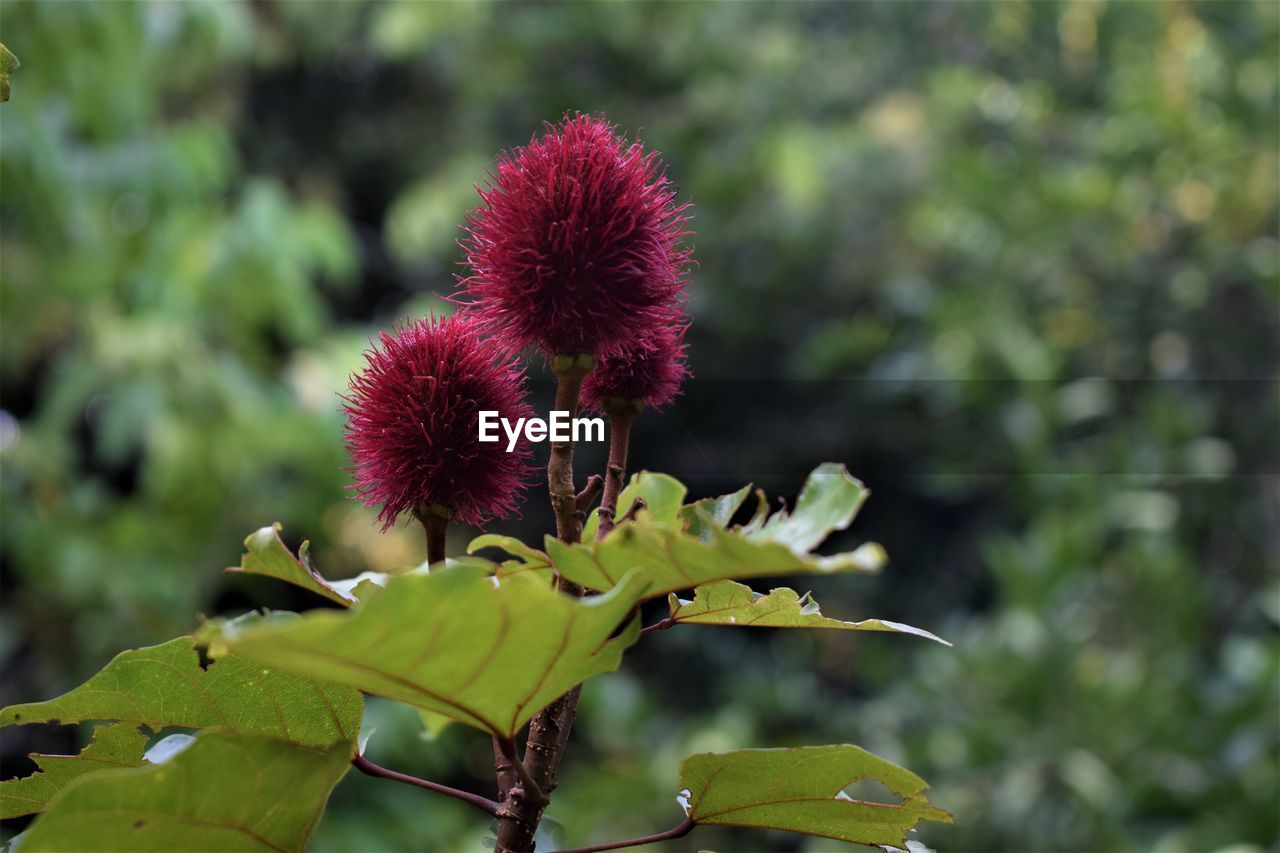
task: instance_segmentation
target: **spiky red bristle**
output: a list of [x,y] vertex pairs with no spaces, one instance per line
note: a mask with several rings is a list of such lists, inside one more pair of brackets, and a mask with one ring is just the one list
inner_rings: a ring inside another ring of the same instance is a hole
[[656,330],[650,338],[640,342],[632,349],[604,357],[583,383],[581,398],[587,408],[603,411],[605,402],[610,399],[640,400],[649,408],[659,408],[671,402],[678,394],[684,380],[689,374],[686,363],[684,336],[688,326],[684,320],[669,319],[667,324]]
[[420,320],[380,335],[378,343],[365,353],[366,367],[352,377],[344,408],[348,418],[346,440],[358,495],[367,506],[380,506],[379,518],[387,530],[401,514],[437,505],[447,507],[458,521],[477,524],[512,513],[528,477],[530,449],[526,442],[507,454],[505,444],[478,442],[478,412],[489,409],[511,419],[531,416],[523,376],[506,348],[483,333],[474,319],[461,314],[450,317]]
[[629,144],[604,118],[568,114],[558,126],[548,125],[543,135],[501,157],[481,194],[482,204],[470,213],[462,244],[471,273],[463,279],[463,301],[473,304],[488,326],[518,348],[536,346],[549,355],[603,355],[625,349],[651,334],[681,295],[691,252],[681,244],[688,224],[687,205],[676,205],[676,192],[667,179],[656,152],[646,152],[640,143]]

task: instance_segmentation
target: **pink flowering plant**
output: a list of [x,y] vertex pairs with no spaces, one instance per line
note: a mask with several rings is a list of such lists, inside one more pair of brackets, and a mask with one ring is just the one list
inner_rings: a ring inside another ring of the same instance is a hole
[[[868,493],[840,464],[821,464],[804,484],[794,508],[769,512],[765,496],[747,486],[731,494],[692,500],[674,477],[643,471],[627,476],[629,436],[641,413],[671,404],[687,379],[685,291],[691,266],[689,214],[656,156],[599,117],[572,115],[497,161],[460,240],[468,266],[453,315],[409,321],[378,337],[343,398],[355,496],[378,511],[384,531],[404,518],[423,525],[427,562],[392,577],[369,572],[347,581],[328,580],[314,567],[306,547],[291,553],[274,524],[250,534],[238,571],[279,579],[327,600],[327,607],[300,614],[260,613],[207,622],[189,636],[121,653],[87,683],[58,698],[0,709],[0,725],[93,722],[92,741],[76,756],[35,756],[39,772],[0,784],[0,817],[42,813],[22,837],[22,850],[303,850],[334,786],[351,770],[459,799],[492,817],[494,849],[519,853],[557,847],[540,825],[553,797],[584,681],[617,670],[627,649],[655,630],[790,629],[900,632],[938,640],[926,631],[883,620],[844,621],[825,616],[810,598],[784,586],[762,594],[743,581],[792,575],[876,571],[885,555],[873,542],[841,554],[814,553],[830,533],[849,527]],[[610,850],[681,837],[706,824],[781,830],[867,845],[903,849],[918,822],[952,819],[928,801],[921,778],[856,746],[754,748],[689,756],[671,785],[672,826],[635,839],[571,839],[575,851]],[[535,476],[529,444],[480,440],[484,412],[512,420],[532,417],[520,353],[540,353],[557,377],[554,412],[597,412],[608,420],[608,466],[578,482],[573,441],[554,434],[545,478],[557,528],[541,542],[526,543],[493,532],[447,547],[452,522],[480,525],[509,517]],[[371,762],[360,730],[365,694],[413,705],[431,730],[458,723],[482,733],[475,747],[492,753],[494,784],[488,791],[462,791]],[[891,801],[864,801],[846,790],[865,779],[883,784]],[[644,626],[640,605],[665,599],[667,616]]]

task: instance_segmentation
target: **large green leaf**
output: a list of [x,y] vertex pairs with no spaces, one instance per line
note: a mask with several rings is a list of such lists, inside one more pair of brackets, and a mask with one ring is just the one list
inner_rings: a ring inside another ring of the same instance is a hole
[[0,725],[52,722],[70,723],[88,720],[111,720],[145,725],[155,730],[167,727],[199,728],[220,727],[236,732],[265,734],[305,745],[324,747],[341,740],[350,746],[358,732],[363,704],[359,693],[347,687],[319,682],[287,672],[266,668],[232,654],[202,669],[191,638],[183,637],[156,646],[122,652],[83,685],[58,698],[44,702],[11,706],[0,710]]
[[202,733],[191,746],[164,764],[98,773],[80,779],[68,786],[23,838],[21,849],[26,853],[53,851],[242,851],[302,851],[333,788],[349,767],[350,751],[344,743],[320,750],[268,737],[212,730]]
[[135,725],[100,725],[95,728],[92,741],[77,755],[56,755],[34,754],[30,755],[40,769],[29,776],[0,782],[0,819],[35,813],[44,810],[52,798],[71,782],[86,774],[108,769],[142,765],[147,742],[147,738]]
[[[905,846],[906,835],[921,819],[951,823],[951,815],[932,806],[922,792],[928,787],[919,777],[856,746],[842,745],[785,749],[743,750],[719,754],[701,754],[686,758],[681,768],[682,800],[689,817],[694,823],[751,827],[789,831],[867,845]],[[892,794],[896,804],[858,800],[845,793],[846,788],[865,779],[880,783]]]
[[602,541],[569,545],[547,536],[544,546],[554,568],[569,580],[591,589],[608,590],[630,571],[637,570],[651,583],[644,596],[650,598],[720,580],[794,574],[879,570],[885,559],[882,547],[871,542],[851,552],[827,556],[813,555],[811,551],[830,532],[849,526],[868,493],[841,465],[823,464],[810,475],[793,512],[760,513],[743,528],[724,526],[746,496],[742,491],[714,500],[710,506],[679,505],[685,488],[665,475],[639,474],[627,490],[651,494],[656,505],[633,521],[622,524]]
[[[543,579],[527,572],[498,580],[478,566],[458,566],[395,578],[351,613],[317,612],[285,624],[245,630],[227,643],[234,653],[307,676],[343,684],[441,714],[499,736],[512,736],[540,709],[588,677],[617,668],[622,652],[639,636],[638,620],[627,620],[646,584],[639,576],[622,580],[609,595],[580,599],[557,592]],[[616,629],[626,620],[628,625],[615,636]]]
[[240,566],[228,568],[227,572],[265,575],[297,586],[345,606],[351,606],[371,588],[369,584],[385,585],[386,576],[374,573],[366,573],[347,581],[331,582],[322,577],[309,560],[309,542],[303,541],[297,556],[290,552],[279,536],[281,525],[277,523],[252,532],[244,541],[246,552],[242,557]]
[[908,633],[948,645],[946,641],[927,631],[900,623],[877,619],[848,622],[823,616],[809,593],[801,595],[791,588],[775,588],[765,595],[754,592],[750,587],[731,581],[718,581],[697,587],[693,601],[683,601],[673,593],[668,596],[671,620],[678,623],[724,626],[846,630]]
[[642,519],[622,525],[599,543],[567,545],[548,536],[545,546],[555,568],[571,581],[591,589],[610,589],[630,572],[637,571],[650,583],[644,597],[651,598],[718,580],[808,573],[817,574],[844,571],[876,571],[883,564],[883,549],[871,542],[852,552],[828,556],[799,553],[776,541],[758,541],[735,532],[707,525],[700,536]]

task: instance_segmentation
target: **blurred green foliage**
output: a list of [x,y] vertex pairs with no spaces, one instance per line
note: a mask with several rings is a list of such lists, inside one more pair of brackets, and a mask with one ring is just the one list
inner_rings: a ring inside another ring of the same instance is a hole
[[[682,475],[706,461],[706,494],[786,471],[785,490],[821,459],[845,460],[875,491],[856,532],[886,544],[894,563],[852,601],[846,587],[814,584],[830,616],[894,618],[934,630],[957,645],[952,651],[892,637],[799,637],[679,628],[645,640],[620,672],[591,684],[551,819],[573,843],[650,832],[674,823],[678,760],[691,752],[812,742],[856,742],[921,774],[957,821],[923,836],[945,850],[1266,848],[1278,844],[1278,455],[1280,8],[1272,2],[866,3],[26,3],[0,5],[0,32],[24,64],[0,118],[0,479],[2,703],[47,698],[79,682],[121,647],[159,642],[190,629],[195,612],[311,604],[218,571],[236,560],[244,533],[276,519],[314,539],[317,558],[333,576],[410,564],[423,556],[412,530],[380,536],[370,514],[345,498],[339,394],[368,336],[396,319],[421,313],[451,291],[457,228],[493,155],[569,109],[601,111],[660,150],[698,215],[692,356],[696,388],[671,416],[642,419],[635,463]],[[316,849],[472,849],[483,829],[462,806],[353,776],[342,783],[316,838]],[[464,731],[424,742],[413,711],[375,701],[375,760],[482,791],[490,775],[486,745]],[[727,408],[723,390],[742,378],[822,390],[821,404],[786,414],[805,439],[782,443],[777,419],[749,417],[762,393],[749,382]],[[783,836],[705,829],[668,849],[797,849]],[[524,521],[502,529],[530,535],[546,517],[533,496]],[[32,744],[4,740],[6,762]]]

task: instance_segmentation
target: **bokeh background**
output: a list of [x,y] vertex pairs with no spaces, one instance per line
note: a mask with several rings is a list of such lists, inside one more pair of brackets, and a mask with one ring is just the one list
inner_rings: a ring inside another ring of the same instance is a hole
[[[411,566],[425,556],[417,530],[380,534],[371,514],[347,498],[338,397],[370,336],[399,319],[442,307],[458,270],[457,228],[494,156],[569,110],[601,112],[660,151],[698,218],[690,359],[696,378],[675,410],[640,420],[633,463],[680,475],[700,497],[753,481],[787,497],[818,461],[843,460],[875,493],[852,531],[831,544],[882,541],[893,561],[879,578],[820,578],[811,585],[829,616],[897,618],[943,634],[953,650],[906,637],[682,629],[646,637],[616,674],[591,681],[543,847],[644,834],[674,824],[677,762],[693,751],[854,741],[922,773],[957,824],[926,828],[921,839],[944,850],[1266,850],[1280,842],[1280,583],[1278,579],[1280,258],[1278,206],[1280,6],[1273,2],[668,3],[5,2],[0,7],[0,37],[23,61],[0,113],[0,583],[0,702],[39,700],[73,687],[121,649],[184,634],[203,615],[315,605],[276,585],[223,576],[249,530],[278,519],[292,544],[306,536],[331,577]],[[480,850],[487,827],[464,805],[354,774],[341,784],[313,842],[315,850]],[[371,701],[372,755],[386,765],[487,792],[489,744],[461,727],[427,741],[411,711]],[[757,832],[700,830],[667,850],[830,850],[835,843]],[[27,750],[73,751],[82,732],[28,726],[0,733],[5,775],[28,773]],[[522,518],[494,529],[537,538],[550,524],[543,492],[531,491]]]

